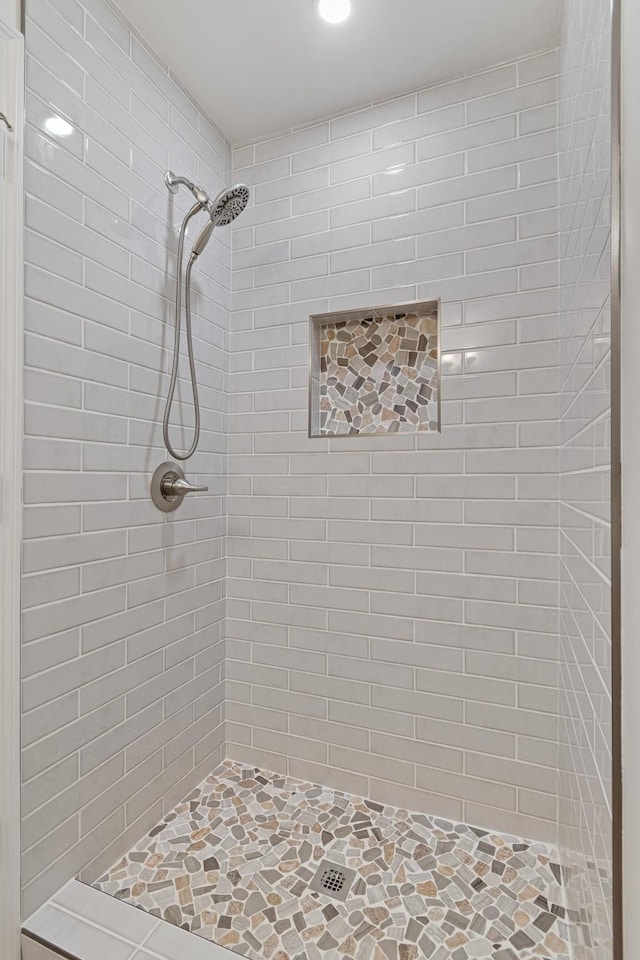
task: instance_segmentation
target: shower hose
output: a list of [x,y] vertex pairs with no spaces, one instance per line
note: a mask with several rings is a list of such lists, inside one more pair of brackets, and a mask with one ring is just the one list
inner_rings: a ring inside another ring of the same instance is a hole
[[188,262],[185,278],[185,297],[186,333],[194,413],[194,434],[192,444],[186,453],[179,453],[172,445],[169,435],[169,425],[178,374],[182,317],[182,277],[185,235],[188,223],[202,208],[201,203],[196,203],[185,217],[180,230],[177,254],[177,266],[174,343],[172,369],[163,422],[163,436],[166,449],[174,459],[184,461],[190,458],[197,449],[200,433],[200,410],[193,345],[191,319],[191,271],[196,257],[192,254]]

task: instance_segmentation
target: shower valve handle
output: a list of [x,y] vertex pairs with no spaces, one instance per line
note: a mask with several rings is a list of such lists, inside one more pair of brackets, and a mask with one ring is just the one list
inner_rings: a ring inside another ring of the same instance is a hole
[[205,485],[195,485],[184,479],[178,476],[174,477],[169,476],[162,482],[162,492],[166,497],[183,496],[190,493],[201,492],[206,492],[209,488]]
[[191,484],[186,478],[182,467],[172,461],[168,461],[159,465],[154,472],[151,483],[151,496],[155,505],[163,512],[171,512],[179,508],[187,494],[208,491],[208,486]]

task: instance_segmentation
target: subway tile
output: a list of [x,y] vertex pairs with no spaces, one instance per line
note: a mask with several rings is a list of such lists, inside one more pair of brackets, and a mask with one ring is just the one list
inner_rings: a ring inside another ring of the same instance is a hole
[[[74,774],[72,781],[64,790],[51,798],[35,812],[23,820],[23,843],[26,848],[37,843],[52,829],[68,820],[70,816],[80,810],[85,804],[89,803],[100,793],[110,788],[123,774],[123,756],[119,755],[108,761],[97,770],[95,776],[77,781]],[[76,767],[78,758],[74,758]]]
[[[369,753],[360,752],[338,745],[329,745],[328,755],[330,764],[335,767],[370,776],[378,774],[380,769],[378,758]],[[414,769],[413,764],[394,758],[386,758],[384,768],[385,776],[389,781],[414,786]]]
[[450,818],[459,822],[462,818],[463,803],[458,799],[443,796],[425,790],[409,788],[405,785],[397,785],[384,780],[370,778],[370,788],[372,795],[378,802],[396,805],[402,802],[413,809],[429,809],[433,815]]
[[328,618],[329,629],[333,631],[373,637],[380,636],[402,640],[413,640],[413,625],[411,620],[394,616],[384,616],[345,611],[330,611]]
[[[23,685],[23,708],[29,710],[68,692],[79,690],[97,678],[124,665],[125,657],[124,643],[117,646],[112,646],[105,650],[99,650],[86,657],[81,657],[26,680]],[[95,708],[103,704],[96,703]]]
[[73,691],[22,715],[22,746],[28,746],[32,743],[72,722],[78,718],[78,696],[77,691]]
[[371,751],[378,761],[380,757],[389,758],[395,758],[426,766],[433,766],[440,769],[462,772],[463,766],[463,755],[462,751],[448,747],[428,744],[424,741],[418,741],[377,732],[371,732]]
[[[533,208],[543,209],[555,207],[557,200],[557,184],[541,184],[512,190],[506,185],[498,196],[469,198],[467,204],[467,222],[475,222],[526,213]],[[505,166],[505,170],[511,169]]]
[[77,471],[81,470],[82,449],[79,443],[49,440],[44,438],[25,438],[23,450],[23,465],[26,470],[60,470]]
[[[299,215],[288,218],[279,219],[274,222],[265,223],[255,227],[256,258],[261,263],[265,263],[267,258],[260,260],[259,256],[262,247],[274,243],[280,243],[299,238],[305,238],[317,232],[327,229],[329,217],[327,210],[317,209],[312,207],[310,211],[304,210],[299,211]],[[304,194],[304,198],[310,194]],[[236,269],[234,258],[234,270]]]
[[348,703],[369,704],[369,688],[366,682],[355,682],[350,679],[308,673],[304,672],[292,671],[290,675],[290,687],[292,691],[318,697],[324,697],[328,700],[343,701]]
[[453,722],[448,722],[433,718],[418,717],[416,721],[416,736],[419,741],[424,741],[437,745],[444,745],[471,751],[487,753],[501,757],[515,757],[516,743],[516,735],[503,732],[499,729],[480,729],[467,720],[464,724]]
[[358,661],[350,657],[330,656],[328,660],[328,672],[330,677],[337,677],[365,682],[382,684],[386,683],[393,687],[408,689],[413,689],[413,671],[408,665],[392,665],[388,663],[382,663]]
[[30,39],[26,65],[28,86],[31,90],[45,92],[39,84],[44,73],[43,67],[51,75],[57,78],[68,88],[81,97],[84,89],[84,74],[80,66],[62,49],[56,44],[49,43],[47,36],[32,20],[29,24]]
[[395,194],[378,196],[374,198],[358,200],[338,206],[332,207],[330,215],[331,219],[331,228],[338,228],[364,222],[374,222],[378,220],[414,212],[416,208],[415,190],[409,190]]
[[369,735],[367,730],[354,727],[348,724],[340,724],[314,718],[292,715],[289,721],[292,734],[328,743],[358,750],[367,750],[369,742]]
[[80,770],[83,775],[88,774],[107,759],[150,730],[160,722],[162,709],[162,703],[151,706],[118,725],[114,726],[101,736],[92,739],[89,743],[85,744],[80,752]]
[[[327,123],[313,125],[304,130],[296,131],[290,134],[259,142],[249,149],[255,152],[255,162],[259,163],[280,156],[284,156],[300,152],[327,143],[329,136],[329,127]],[[234,168],[250,165],[242,162],[236,163],[236,154],[234,150]]]
[[319,631],[303,628],[291,627],[289,632],[290,638],[290,644],[292,648],[339,654],[343,656],[352,656],[365,659],[368,655],[368,641],[365,637],[356,635],[343,635],[336,632]]
[[264,183],[258,184],[255,190],[256,203],[259,204],[297,195],[329,186],[329,174],[327,168],[320,168],[297,173]]
[[98,737],[123,719],[124,712],[122,703],[116,702],[99,709],[92,715],[67,725],[62,732],[57,731],[36,742],[23,750],[22,760],[23,766],[23,776],[26,781],[36,777],[48,768],[69,757],[87,743]]
[[[473,209],[473,204],[484,204],[485,212],[490,210],[490,214],[472,219],[496,219],[502,216],[508,216],[509,212],[503,212],[497,203],[494,195],[512,190],[517,186],[517,166],[507,165],[494,170],[490,170],[458,176],[448,180],[426,185],[418,188],[417,203],[419,209],[436,207],[443,204],[450,204],[457,201],[467,201],[467,209]],[[491,205],[496,204],[495,211]],[[524,197],[522,203],[527,204]]]
[[300,215],[309,215],[315,212],[326,221],[327,211],[338,205],[344,205],[361,201],[371,196],[370,178],[365,177],[355,180],[347,181],[304,193],[293,197],[291,201],[294,219]]
[[507,810],[514,810],[516,806],[516,791],[514,787],[502,785],[491,780],[471,777],[437,769],[418,767],[416,771],[416,783],[418,787],[465,800],[484,800],[488,805]]
[[58,472],[39,472],[30,474],[25,478],[24,491],[24,500],[26,504],[33,503],[53,502],[57,503],[119,500],[125,496],[126,488],[126,477],[117,475],[78,473],[67,471]]
[[557,132],[554,129],[508,140],[494,145],[478,147],[467,152],[467,169],[472,172],[493,168],[511,163],[520,163],[533,160],[540,157],[549,157],[555,155],[557,150]]
[[[122,768],[125,749],[144,779],[145,762],[160,755],[152,734],[160,726],[170,739],[192,723],[196,739],[205,723],[193,707],[162,722],[162,702],[124,722],[123,695],[143,689],[166,670],[168,688],[188,670],[218,652],[202,646],[208,625],[223,616],[223,607],[215,600],[222,550],[211,550],[202,525],[198,547],[186,545],[196,537],[195,514],[205,508],[192,503],[176,524],[165,524],[146,498],[148,462],[135,439],[150,436],[149,424],[158,423],[157,394],[165,385],[156,372],[164,366],[166,241],[168,207],[161,174],[174,157],[193,175],[197,155],[203,180],[214,190],[231,159],[229,149],[159,62],[132,36],[127,24],[100,1],[69,2],[58,8],[40,2],[30,10],[27,37],[29,99],[27,241],[29,268],[26,310],[27,414],[26,497],[34,502],[26,511],[24,636],[27,716],[24,761],[26,810],[43,803],[40,832],[27,835],[37,879],[28,884],[25,902],[33,904],[113,843],[124,828],[124,802],[128,787]],[[224,291],[230,289],[230,261],[224,259],[228,239],[221,235],[204,261],[200,281],[206,304],[216,304],[211,319],[195,317],[201,370],[205,443],[223,448],[217,437],[228,371],[206,366],[212,362],[224,368],[223,331],[228,326]],[[77,840],[51,864],[47,863],[46,829],[56,829],[66,816],[110,787],[102,772],[112,768],[115,788],[80,818]],[[78,157],[35,132],[44,101],[86,136],[89,152]],[[208,747],[202,734],[180,770],[169,768],[163,783],[169,792]],[[177,602],[164,603],[172,583],[188,599],[186,612],[171,620]],[[252,222],[290,213],[291,202],[266,204]],[[157,180],[145,208],[130,201],[145,183]],[[71,32],[64,18],[76,14],[86,35]],[[154,818],[156,800],[136,794]],[[85,594],[71,597],[79,570]],[[212,499],[207,522],[213,532],[217,501]],[[215,450],[208,462],[217,475],[221,453]],[[126,610],[125,581],[137,605]],[[171,690],[165,697],[172,710],[177,696]],[[81,752],[84,776],[76,788]],[[156,785],[160,771],[147,772]],[[91,711],[79,721],[76,709]],[[317,228],[327,229],[328,213]],[[283,171],[263,168],[271,177]],[[168,269],[173,275],[173,244]],[[196,633],[196,611],[203,626]]]
[[523,186],[531,185],[556,180],[558,176],[558,160],[556,155],[550,155],[538,159],[534,159],[521,163],[520,168],[520,181]]
[[421,691],[443,694],[462,698],[466,700],[478,700],[489,703],[504,704],[508,706],[515,706],[516,692],[514,683],[488,679],[483,682],[480,678],[463,676],[458,673],[449,673],[440,669],[436,670],[417,669],[416,674],[416,688]]
[[341,161],[356,157],[360,157],[371,152],[371,133],[366,131],[356,135],[327,143],[316,145],[304,150],[294,152],[292,158],[292,171],[295,173],[327,165],[333,165]]
[[[390,217],[371,222],[372,241],[377,242],[392,239],[402,239],[413,235],[423,238],[433,230],[436,237],[439,231],[443,231],[449,228],[460,226],[464,221],[464,203],[460,202],[416,212],[401,213]],[[435,256],[441,253],[450,252],[445,249],[441,250],[437,248],[437,240],[435,240],[436,248]],[[425,252],[425,256],[430,254]]]
[[258,705],[273,709],[285,711],[290,714],[295,714],[320,719],[327,719],[327,705],[324,699],[312,696],[307,693],[302,694],[294,691],[269,687],[255,684],[253,688],[253,702]]
[[535,81],[513,89],[472,100],[468,105],[467,118],[468,122],[472,123],[550,103],[556,100],[558,86],[556,78],[552,78]]
[[27,296],[83,318],[87,317],[99,323],[104,323],[124,330],[128,324],[127,311],[123,304],[116,304],[100,292],[86,288],[65,277],[46,272],[39,267],[27,264],[25,272],[25,288]]
[[374,150],[378,150],[402,143],[409,142],[413,145],[416,140],[446,131],[454,130],[464,125],[465,119],[464,103],[457,103],[450,106],[427,112],[420,111],[416,117],[387,124],[374,130],[373,139]]
[[369,244],[371,231],[369,224],[364,223],[340,229],[326,230],[319,232],[312,232],[308,235],[297,237],[291,242],[291,256],[295,258],[313,256],[323,253],[334,253],[338,251],[344,252],[354,247],[358,247]]
[[521,734],[555,740],[557,722],[555,717],[533,711],[519,710],[513,707],[469,702],[467,706],[467,723],[476,726],[498,731],[502,731],[513,734]]
[[509,90],[516,85],[516,67],[513,63],[497,68],[481,72],[471,76],[434,86],[418,94],[418,109],[420,113],[438,108],[448,104],[461,102],[505,90]]
[[[86,355],[76,344],[62,343],[27,334],[25,345],[25,360],[27,365],[43,370],[54,368],[57,372],[75,377],[78,367]],[[86,369],[85,380],[101,381],[118,386],[126,385],[128,378],[127,364],[122,361],[92,354],[90,369]]]
[[46,403],[56,406],[73,407],[80,408],[82,397],[82,387],[81,383],[70,378],[33,369],[25,369],[24,374],[24,385],[25,399],[33,402]]
[[23,618],[23,633],[24,643],[92,621],[97,618],[124,609],[124,589],[119,587],[80,597],[74,598],[25,611]]
[[72,630],[63,634],[59,634],[53,639],[46,638],[32,643],[24,647],[22,651],[22,675],[24,679],[42,671],[48,669],[68,660],[74,659],[79,653],[79,630]]
[[557,241],[554,236],[511,243],[493,247],[488,246],[481,250],[473,251],[467,254],[467,270],[472,273],[500,269],[510,266],[520,266],[541,261],[553,260],[557,255]]
[[557,50],[552,50],[547,52],[519,61],[518,66],[518,83],[524,84],[548,77],[553,77],[557,75],[559,62],[559,54]]
[[491,549],[508,550],[513,549],[514,539],[513,531],[507,527],[455,524],[422,524],[416,531],[416,544],[420,546],[454,548]]
[[344,250],[330,255],[330,269],[332,273],[354,270],[410,260],[414,259],[415,243],[412,237],[404,240],[395,240]]
[[386,194],[415,187],[422,187],[426,184],[448,181],[465,173],[465,154],[459,153],[451,156],[426,160],[416,163],[398,164],[373,177],[373,192],[374,196]]
[[[552,172],[545,158],[555,153],[554,56],[543,55],[361,110],[236,151],[237,175],[258,185],[238,227],[234,264],[246,287],[233,293],[228,337],[229,239],[221,236],[201,275],[203,311],[214,305],[213,319],[196,317],[211,468],[219,484],[215,498],[198,498],[164,523],[145,498],[150,468],[142,449],[161,444],[155,400],[165,381],[155,372],[166,365],[163,245],[153,239],[169,229],[161,171],[171,159],[213,177],[232,161],[230,151],[164,69],[98,0],[87,0],[92,46],[73,36],[74,59],[89,71],[83,117],[100,113],[132,148],[132,171],[118,168],[119,139],[84,166],[32,130],[29,134],[30,252],[28,352],[31,400],[29,461],[62,484],[62,441],[83,446],[85,476],[65,507],[29,507],[25,560],[45,590],[49,575],[81,566],[92,607],[45,603],[37,620],[25,619],[34,647],[56,641],[41,665],[55,678],[68,662],[125,645],[129,664],[85,682],[82,695],[89,706],[128,691],[136,715],[125,722],[117,699],[93,711],[83,735],[70,720],[64,745],[57,729],[26,749],[25,771],[47,796],[73,786],[81,750],[85,780],[126,751],[129,771],[141,767],[167,743],[166,768],[150,774],[151,786],[138,792],[128,812],[143,821],[162,792],[182,789],[193,766],[218,747],[219,700],[230,696],[229,731],[257,757],[340,782],[349,777],[382,798],[459,818],[477,812],[489,827],[494,806],[516,826],[538,828],[551,809],[540,785],[520,782],[540,761],[515,754],[516,738],[553,742],[547,644],[553,640],[550,582],[555,531],[526,526],[550,491],[519,485],[521,477],[544,478],[556,468],[551,446],[515,448],[515,422],[530,421],[519,441],[534,442],[546,418],[526,414],[552,395],[546,337],[518,320],[554,314],[551,272],[557,189],[541,180]],[[355,447],[307,440],[304,419],[308,314],[389,300],[406,287],[406,298],[442,296],[446,349],[466,365],[444,379],[445,427],[441,437]],[[225,461],[232,475],[230,510],[229,678],[221,682],[219,625],[208,650],[206,626],[224,616],[218,556],[202,545],[213,535],[222,544],[226,508],[218,503]],[[86,852],[98,855],[94,829],[28,890],[30,899]],[[124,66],[113,92],[135,91],[131,114],[99,88],[105,57]],[[128,194],[158,170],[148,212],[131,203]],[[233,396],[228,453],[221,435],[229,371]],[[55,45],[40,28],[37,43],[47,70],[56,64]],[[79,505],[93,484],[114,500],[84,503],[82,535]],[[110,844],[124,828],[119,811],[100,834]],[[72,61],[59,63],[75,90],[68,103],[82,95]],[[77,255],[87,257],[86,287],[77,275]],[[129,579],[130,610],[117,584]],[[48,477],[26,489],[43,495]],[[163,674],[146,676],[163,657]],[[375,777],[386,757],[390,774]]]
[[535,107],[522,111],[519,115],[519,126],[521,134],[525,135],[548,129],[557,127],[558,123],[558,104],[553,102],[543,106]]
[[368,130],[373,130],[382,125],[416,115],[416,98],[414,94],[392,100],[360,110],[348,113],[331,121],[330,126],[330,134],[332,140],[351,135],[357,132]]
[[435,695],[427,693],[393,689],[380,686],[373,686],[371,696],[371,705],[375,707],[398,712],[400,716],[413,715],[461,722],[463,718],[463,700],[452,697]]
[[417,255],[421,258],[440,256],[447,254],[467,251],[476,252],[479,247],[490,246],[494,244],[509,243],[516,240],[517,232],[517,223],[515,218],[507,218],[486,223],[426,233],[418,237],[417,246]]
[[463,558],[458,549],[426,549],[415,546],[403,547],[373,544],[371,548],[371,566],[376,567],[385,567],[413,571],[417,570],[450,571],[462,571]]
[[443,133],[426,136],[417,142],[417,154],[416,159],[420,161],[447,155],[512,139],[517,134],[517,117],[514,115],[460,127]]
[[371,281],[374,289],[384,288],[400,284],[410,284],[431,281],[442,282],[442,278],[460,277],[464,269],[463,255],[456,253],[402,263],[393,263],[387,266],[373,267]]

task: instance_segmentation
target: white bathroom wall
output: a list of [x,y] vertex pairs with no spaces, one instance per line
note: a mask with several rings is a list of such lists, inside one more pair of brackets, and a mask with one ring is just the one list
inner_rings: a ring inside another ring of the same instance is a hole
[[[227,722],[228,755],[404,806],[553,841],[557,835],[557,604],[557,207],[556,56],[552,51],[234,150],[234,178],[252,185],[252,204],[234,230],[230,400]],[[308,317],[322,311],[440,297],[443,301],[443,428],[441,436],[323,439],[307,438]]]
[[[154,467],[167,458],[162,445],[161,422],[172,338],[172,306],[177,228],[190,202],[183,194],[171,198],[162,181],[167,166],[218,191],[230,178],[230,148],[189,98],[104,0],[27,0],[26,328],[25,503],[23,658],[23,876],[26,913],[89,863],[89,879],[108,866],[182,797],[221,758],[224,589],[224,423],[228,366],[224,346],[230,286],[228,230],[218,231],[198,265],[194,323],[203,417],[200,451],[188,464],[191,477],[209,483],[209,494],[187,500],[176,514],[164,516],[150,502],[148,486]],[[173,413],[187,425],[186,434],[174,430],[174,442],[189,443],[191,413],[184,405]],[[180,397],[190,399],[183,381]]]
[[586,960],[609,960],[612,948],[611,885],[611,784],[612,762],[611,733],[611,347],[611,6],[608,0],[566,0],[562,26],[559,74],[560,242],[560,290],[562,350],[561,389],[560,581],[561,647],[560,694],[560,838],[564,859],[569,866],[568,901],[579,921],[572,929],[576,954]]

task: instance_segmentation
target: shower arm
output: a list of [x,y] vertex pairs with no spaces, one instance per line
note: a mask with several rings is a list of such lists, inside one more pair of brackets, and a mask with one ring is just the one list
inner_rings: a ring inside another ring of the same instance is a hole
[[200,187],[196,185],[191,181],[184,177],[176,176],[171,170],[165,171],[164,180],[168,189],[172,194],[176,194],[180,186],[184,186],[191,192],[202,208],[206,207],[210,202],[208,194]]

